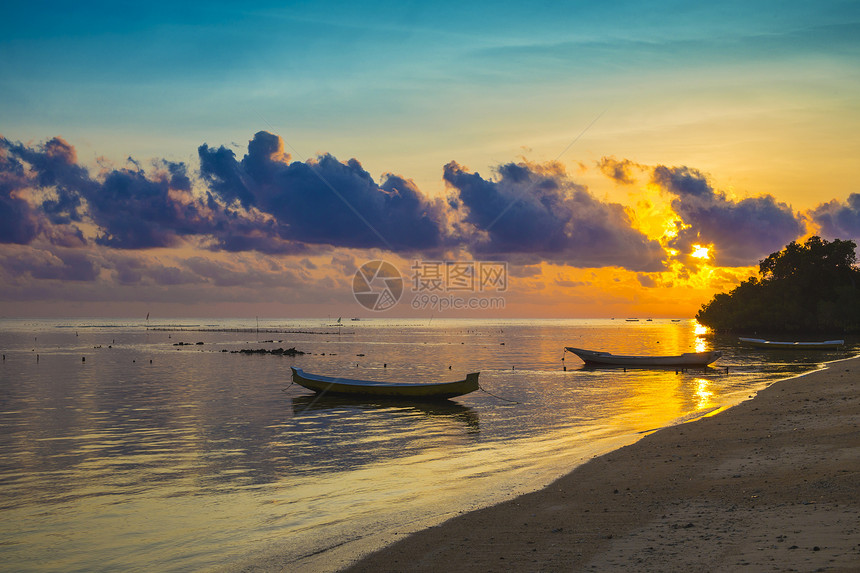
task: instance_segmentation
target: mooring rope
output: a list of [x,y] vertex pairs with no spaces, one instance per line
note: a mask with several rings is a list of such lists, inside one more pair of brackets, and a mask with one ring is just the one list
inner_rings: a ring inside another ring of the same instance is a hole
[[521,404],[522,402],[517,401],[505,398],[492,393],[487,390],[482,386],[479,383],[479,389],[488,394],[498,399],[515,404]]

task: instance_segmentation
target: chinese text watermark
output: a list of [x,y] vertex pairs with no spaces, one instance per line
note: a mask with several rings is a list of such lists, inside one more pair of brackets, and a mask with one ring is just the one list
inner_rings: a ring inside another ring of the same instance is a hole
[[[413,295],[411,307],[416,310],[431,310],[439,313],[451,310],[499,310],[505,307],[505,296],[487,296],[491,293],[505,293],[508,287],[508,271],[506,262],[492,261],[471,261],[415,260],[410,268],[411,272],[410,284]],[[353,293],[357,302],[369,310],[384,311],[394,307],[399,301],[403,293],[404,279],[395,266],[385,261],[366,262],[356,272],[353,279]]]

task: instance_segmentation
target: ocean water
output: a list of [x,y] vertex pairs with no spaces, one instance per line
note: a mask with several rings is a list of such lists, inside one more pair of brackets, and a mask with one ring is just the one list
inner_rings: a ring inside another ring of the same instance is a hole
[[[236,320],[40,320],[0,319],[0,571],[145,571],[238,570],[271,555],[291,570],[329,570],[349,557],[465,511],[489,505],[541,487],[594,456],[632,442],[650,431],[713,413],[748,398],[768,384],[855,352],[853,342],[844,352],[761,351],[740,347],[735,338],[712,336],[691,320],[359,320]],[[482,389],[440,405],[321,397],[289,382],[291,364],[313,373],[364,379],[438,381],[458,379],[479,370]],[[725,355],[710,368],[689,371],[588,369],[563,346],[576,346],[632,354],[672,354],[719,348]],[[240,350],[296,348],[301,355],[246,354]]]

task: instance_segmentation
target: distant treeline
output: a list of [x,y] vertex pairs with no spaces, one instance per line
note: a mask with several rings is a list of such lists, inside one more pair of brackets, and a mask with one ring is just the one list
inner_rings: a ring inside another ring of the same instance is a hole
[[718,294],[701,308],[695,317],[700,323],[718,331],[751,332],[819,333],[824,332],[860,332],[860,269],[856,267],[855,243],[850,240],[836,240],[829,242],[814,235],[802,244],[794,242],[760,262],[759,277],[751,277],[730,292]]

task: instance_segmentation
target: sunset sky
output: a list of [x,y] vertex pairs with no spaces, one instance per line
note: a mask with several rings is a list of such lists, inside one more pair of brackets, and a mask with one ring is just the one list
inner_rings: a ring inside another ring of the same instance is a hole
[[[505,308],[434,312],[436,316],[533,317],[691,316],[717,292],[725,292],[756,271],[759,259],[811,234],[860,242],[860,4],[856,2],[658,2],[455,2],[197,3],[5,3],[0,25],[0,316],[231,317],[430,316],[435,310],[414,308],[416,270],[426,263],[506,263],[505,289],[436,291],[439,296],[503,297]],[[353,296],[355,271],[372,260],[388,261],[403,274],[403,298],[386,311],[365,310]]]

